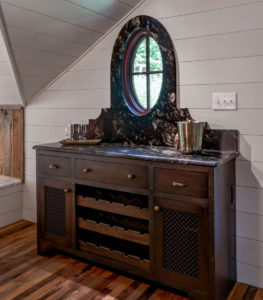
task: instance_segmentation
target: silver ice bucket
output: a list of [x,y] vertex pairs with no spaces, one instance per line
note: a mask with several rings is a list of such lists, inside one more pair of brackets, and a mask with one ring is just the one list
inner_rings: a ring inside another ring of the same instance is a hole
[[189,154],[194,153],[198,153],[202,151],[202,147],[203,137],[205,126],[205,122],[201,122],[190,120],[188,121],[183,121],[177,122],[178,131],[179,147],[179,151],[182,153]]

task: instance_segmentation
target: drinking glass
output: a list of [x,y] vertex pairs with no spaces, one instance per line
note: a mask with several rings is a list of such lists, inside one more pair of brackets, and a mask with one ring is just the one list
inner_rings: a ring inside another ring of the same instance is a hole
[[68,140],[72,140],[72,123],[73,122],[69,121],[66,126],[65,129],[66,136]]
[[81,125],[80,123],[81,128],[81,132],[80,136],[83,141],[87,140],[86,139],[87,132],[88,122],[84,121],[81,121]]

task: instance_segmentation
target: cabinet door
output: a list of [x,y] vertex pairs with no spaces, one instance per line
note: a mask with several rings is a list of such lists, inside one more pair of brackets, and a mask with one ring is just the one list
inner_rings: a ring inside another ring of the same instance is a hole
[[38,184],[39,192],[38,211],[38,215],[39,229],[40,237],[47,240],[52,241],[61,246],[72,247],[72,226],[73,222],[72,218],[73,204],[73,195],[70,183],[57,181],[46,179],[40,178]]
[[208,285],[208,215],[207,202],[204,202],[204,205],[194,204],[190,202],[177,201],[176,198],[172,200],[164,199],[155,199],[155,234],[154,238],[156,265],[156,273],[159,278],[167,280],[176,287],[185,286],[196,287],[200,289],[206,289]]

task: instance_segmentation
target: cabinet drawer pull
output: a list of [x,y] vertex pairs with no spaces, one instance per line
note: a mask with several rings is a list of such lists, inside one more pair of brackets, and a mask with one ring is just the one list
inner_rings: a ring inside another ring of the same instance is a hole
[[157,204],[155,207],[154,205],[154,210],[156,213],[160,212],[160,208]]
[[128,174],[128,179],[131,180],[135,178],[135,175],[131,174]]
[[91,172],[91,169],[85,168],[83,170],[84,173],[88,173]]
[[64,191],[65,194],[71,192],[71,189],[67,188],[65,188]]
[[49,167],[51,169],[58,169],[59,167],[59,165],[54,164],[50,164]]
[[173,181],[172,184],[174,187],[179,187],[184,188],[186,186],[185,183],[184,183]]

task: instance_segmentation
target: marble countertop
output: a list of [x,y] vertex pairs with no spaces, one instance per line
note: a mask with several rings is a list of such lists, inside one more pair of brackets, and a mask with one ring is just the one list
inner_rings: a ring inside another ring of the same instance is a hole
[[59,143],[51,143],[49,144],[37,145],[32,148],[39,150],[43,150],[64,152],[109,157],[114,157],[130,159],[135,159],[151,161],[171,163],[184,164],[208,166],[215,167],[223,164],[235,158],[239,154],[232,151],[219,152],[221,151],[204,151],[200,154],[186,155],[188,154],[182,154],[177,150],[171,147],[155,146],[137,145],[135,146],[119,144],[110,144],[104,143],[92,146],[64,146]]

